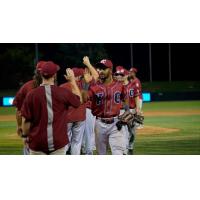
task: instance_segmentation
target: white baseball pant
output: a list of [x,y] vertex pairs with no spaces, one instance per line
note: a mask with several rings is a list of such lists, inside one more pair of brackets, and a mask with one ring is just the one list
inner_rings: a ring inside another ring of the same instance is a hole
[[85,129],[83,142],[84,150],[86,155],[91,155],[93,154],[93,150],[96,148],[95,141],[95,130],[94,132],[95,125],[95,121],[96,117],[92,115],[91,109],[88,109],[87,107],[86,112],[86,116]]
[[[133,150],[134,146],[135,139],[136,133],[136,123],[134,127],[125,126],[128,128],[126,130],[128,131],[128,135],[127,133],[128,139],[127,137],[128,143],[127,148],[127,152],[128,154],[128,150]],[[136,112],[136,110],[134,109],[130,109],[130,113],[131,112],[135,114]]]
[[71,155],[80,155],[81,150],[81,146],[84,132],[85,128],[85,119],[84,121],[69,123],[67,124],[68,130],[68,136],[69,140],[68,149],[69,147],[70,145],[71,147]]
[[118,120],[117,118],[114,118],[114,122],[110,124],[105,123],[100,120],[102,119],[97,118],[95,123],[96,143],[97,151],[99,155],[106,155],[107,151],[107,147],[109,143],[111,150],[111,151],[113,155],[123,155],[125,150],[125,143],[123,133],[120,129],[120,131],[117,130],[116,124]]

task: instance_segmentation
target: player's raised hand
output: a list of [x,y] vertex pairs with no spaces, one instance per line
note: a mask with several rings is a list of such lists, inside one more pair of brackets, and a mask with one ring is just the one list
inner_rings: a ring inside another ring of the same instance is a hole
[[87,66],[90,65],[90,61],[88,56],[84,56],[83,59],[83,64]]
[[84,79],[86,83],[88,83],[92,81],[92,77],[88,69],[86,68],[85,67],[84,75]]
[[71,82],[75,81],[75,78],[73,70],[69,68],[67,68],[66,71],[66,75],[64,75],[65,79]]

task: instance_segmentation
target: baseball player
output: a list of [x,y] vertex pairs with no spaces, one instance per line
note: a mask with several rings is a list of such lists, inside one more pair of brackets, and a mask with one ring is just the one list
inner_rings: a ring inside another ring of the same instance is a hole
[[[95,125],[95,115],[94,117],[91,111],[91,101],[87,100],[86,105],[86,119],[85,130],[82,145],[82,153],[88,155],[93,155],[93,151],[96,150],[95,139],[95,133],[94,129]],[[92,82],[94,83],[95,81],[90,72],[86,69],[84,75],[84,83],[87,84],[91,84]],[[83,89],[88,89],[86,88],[85,88]]]
[[[135,83],[135,85],[139,91],[140,95],[139,96],[139,102],[140,112],[142,112],[142,106],[143,102],[142,95],[142,88],[140,80],[136,77],[136,73],[139,71],[135,68],[133,66],[129,71],[129,80],[134,83]],[[140,129],[144,127],[144,126],[140,124],[141,125],[137,124],[137,129]]]
[[[67,124],[67,132],[69,140],[68,149],[69,147],[69,154],[74,155],[80,155],[81,148],[83,137],[83,136],[85,129],[86,110],[86,106],[85,103],[83,103],[77,108],[72,107],[74,106],[70,106],[68,112],[66,120]],[[84,70],[82,69],[76,68],[72,68],[76,81],[77,84],[80,90],[81,91],[83,87],[82,84],[81,77],[83,76]],[[72,87],[71,82],[67,82],[67,83],[62,84],[59,86],[68,90],[72,91]]]
[[[86,105],[86,120],[84,136],[84,150],[86,155],[92,155],[94,150],[96,150],[95,139],[95,123],[96,117],[92,114],[91,107],[91,101],[89,100],[87,100]],[[99,78],[99,74],[97,70],[92,66],[88,57],[86,55],[83,59],[83,64],[87,67],[84,74],[84,81],[85,85],[90,84],[90,85],[96,82]],[[89,88],[83,88],[87,90]]]
[[[70,107],[68,114],[67,120],[68,124],[68,136],[70,140],[70,154],[75,155],[79,155],[81,150],[81,146],[83,141],[83,137],[85,134],[85,142],[86,154],[92,154],[92,142],[90,142],[92,139],[92,134],[89,132],[93,131],[90,128],[94,122],[91,121],[91,117],[86,109],[87,103],[83,103],[77,108]],[[88,71],[88,73],[91,73],[91,78],[95,80],[97,77],[98,79],[98,74],[94,68],[90,63],[89,59],[86,55],[83,59],[83,62],[86,66],[87,67],[85,71],[84,70],[80,68],[73,68],[74,73],[76,78],[77,85],[78,85],[80,90],[82,91],[86,80],[86,73],[83,72]],[[60,86],[66,88],[70,89],[70,83],[66,83]],[[86,125],[86,120],[87,118],[87,123],[91,123],[90,125]],[[86,115],[87,113],[87,117],[86,119]],[[86,126],[86,131],[85,129]]]
[[91,85],[88,91],[88,96],[91,101],[91,105],[92,113],[96,118],[95,126],[97,153],[104,156],[107,152],[107,145],[109,144],[113,155],[123,155],[125,150],[125,143],[122,131],[119,131],[116,126],[118,120],[118,116],[120,112],[121,101],[125,99],[126,94],[125,89],[121,83],[117,81],[113,81],[112,75],[112,71],[113,65],[111,61],[103,58],[100,62],[96,64],[96,67],[99,71],[99,81]]
[[[36,88],[41,84],[42,80],[40,73],[41,65],[46,61],[39,61],[36,66],[35,73],[33,78],[34,79],[27,82],[21,87],[17,93],[13,102],[13,104],[16,108],[16,113],[17,129],[17,133],[20,137],[22,134],[22,122],[21,109],[25,98],[29,92],[35,88]],[[27,139],[23,138],[23,145],[24,143],[23,154],[25,155],[29,155],[29,151]]]
[[[136,86],[135,82],[129,82],[128,79],[129,72],[121,66],[117,66],[116,69],[115,76],[116,76],[118,81],[122,82],[122,83],[124,86],[125,87],[129,105],[129,110],[133,113],[140,113],[140,103],[139,98],[140,92],[138,88]],[[132,127],[127,126],[123,126],[122,130],[124,133],[125,138],[126,142],[126,149],[125,154],[129,154],[131,155],[133,154],[133,150],[135,138],[136,130],[136,126]],[[123,107],[121,107],[121,110],[120,114],[124,113],[124,111],[125,111]]]
[[136,68],[132,67],[129,71],[129,78],[131,82],[135,83],[135,85],[139,91],[140,95],[139,96],[140,106],[140,110],[142,110],[142,105],[143,101],[142,96],[142,87],[141,82],[137,76],[136,78],[136,74],[138,71]]
[[28,136],[29,140],[30,155],[65,155],[66,151],[66,146],[68,143],[68,138],[66,134],[67,125],[66,122],[67,109],[69,106],[80,107],[81,94],[79,89],[76,83],[72,69],[67,69],[66,72],[65,78],[71,82],[73,94],[71,91],[59,87],[54,85],[56,78],[56,74],[59,69],[59,66],[50,61],[43,63],[40,71],[42,78],[42,84],[38,87],[30,92],[27,96],[24,102],[22,109],[22,120],[23,136]]
[[[124,83],[126,89],[128,101],[129,103],[129,107],[130,111],[134,114],[136,113],[139,114],[141,113],[140,106],[140,102],[139,95],[140,97],[140,92],[135,83],[133,82],[127,82],[127,80],[125,80]],[[127,135],[126,141],[127,141],[126,149],[126,153],[130,155],[132,155],[134,150],[134,145],[136,133],[136,123],[134,127],[127,126],[128,129],[124,129],[127,131],[128,131],[126,135]]]

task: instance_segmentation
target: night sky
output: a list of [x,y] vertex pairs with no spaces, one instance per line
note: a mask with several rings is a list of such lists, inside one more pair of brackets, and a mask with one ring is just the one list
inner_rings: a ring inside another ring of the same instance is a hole
[[[172,81],[185,80],[200,80],[198,71],[200,66],[200,44],[177,44],[173,43],[171,46],[171,55],[172,77]],[[168,68],[169,64],[168,53],[168,44],[154,43],[156,44],[152,44],[152,72],[153,76],[152,77],[153,81],[165,81],[169,79],[169,72]],[[149,80],[149,44],[133,44],[133,63],[135,67],[139,69],[138,75],[144,82]],[[129,68],[131,64],[130,53],[130,44],[106,44],[106,47],[108,50],[110,58],[112,59],[115,65],[123,65],[127,68]]]
[[[11,44],[2,43],[0,46],[0,62],[1,72],[0,76],[1,88],[7,87],[8,88],[18,87],[19,81],[25,82],[31,79],[32,75],[33,75],[35,55],[35,43],[27,44]],[[61,44],[49,43],[51,44],[43,43],[38,44],[39,54],[39,60],[52,60],[61,66],[61,70],[58,75],[58,81],[62,83],[64,81],[63,74],[65,71],[66,66],[81,66],[82,58],[86,52],[93,56],[92,64],[101,59],[105,58],[101,53],[88,50],[91,46],[95,47],[100,44],[78,44],[76,43],[64,44],[64,50],[58,52],[58,46]],[[173,43],[171,46],[172,81],[199,81],[200,53],[200,43],[192,44],[179,44]],[[168,43],[156,43],[151,45],[152,47],[152,81],[169,81],[169,64]],[[114,65],[114,70],[117,65],[121,65],[128,69],[131,67],[130,43],[105,43],[100,45],[107,54],[107,58],[112,60]],[[149,43],[135,43],[132,45],[133,49],[133,66],[138,69],[138,77],[143,81],[150,81],[149,68]],[[76,58],[74,64],[74,61],[69,61],[71,57],[64,58],[63,56],[67,54],[65,48]],[[13,54],[13,52],[9,51],[13,48],[20,50]],[[25,63],[32,63],[28,66],[23,66],[21,59]],[[7,84],[7,77],[10,77],[11,81]],[[74,46],[78,47],[74,53]],[[80,54],[79,52],[82,47],[82,51]],[[97,60],[97,54],[99,58]]]

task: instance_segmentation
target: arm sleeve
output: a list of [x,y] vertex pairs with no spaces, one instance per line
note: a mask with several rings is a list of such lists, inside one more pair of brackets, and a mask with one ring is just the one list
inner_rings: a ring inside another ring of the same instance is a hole
[[140,91],[139,86],[138,88],[136,84],[133,84],[134,93],[134,97],[136,97],[140,95]]
[[13,102],[13,105],[19,110],[21,110],[24,100],[26,96],[24,87],[20,88],[20,89],[17,93]]
[[21,110],[22,115],[27,121],[31,121],[32,117],[32,111],[31,113],[32,107],[31,94],[28,94],[25,99]]
[[72,106],[76,108],[80,106],[81,104],[79,96],[78,96],[74,94],[69,90],[66,90],[66,88],[64,93],[65,95],[65,101],[67,105]]

